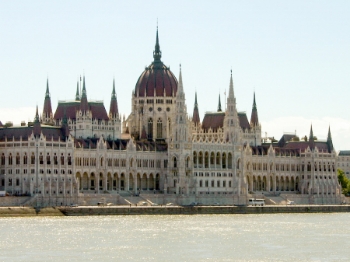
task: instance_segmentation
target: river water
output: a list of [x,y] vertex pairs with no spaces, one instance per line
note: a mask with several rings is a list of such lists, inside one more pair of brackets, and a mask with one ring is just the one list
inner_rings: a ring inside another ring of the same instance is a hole
[[201,215],[117,216],[65,217],[40,217],[0,218],[0,261],[350,261],[350,213],[332,213],[330,214],[274,214],[252,215]]

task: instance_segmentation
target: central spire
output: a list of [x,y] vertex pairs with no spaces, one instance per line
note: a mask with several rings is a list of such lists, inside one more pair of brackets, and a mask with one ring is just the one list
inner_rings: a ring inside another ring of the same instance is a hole
[[156,40],[155,49],[153,53],[154,61],[155,62],[160,62],[161,60],[161,54],[159,42],[158,31],[158,25],[157,27],[156,36]]

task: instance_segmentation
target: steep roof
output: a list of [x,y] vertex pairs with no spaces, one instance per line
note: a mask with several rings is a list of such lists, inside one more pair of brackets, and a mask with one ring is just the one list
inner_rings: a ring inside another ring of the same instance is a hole
[[[80,110],[80,101],[60,101],[58,104],[56,111],[54,115],[54,119],[58,120],[63,118],[64,116],[65,111],[66,111],[66,115],[68,119],[76,119],[76,112]],[[106,110],[102,101],[98,101],[96,102],[92,101],[91,100],[88,104],[89,109],[92,113],[92,117],[95,119],[102,120],[109,120]]]
[[[33,132],[34,127],[32,126],[20,126],[16,127],[6,127],[0,128],[0,141],[4,141],[6,137],[8,141],[14,140],[15,141],[20,141],[21,137],[23,141],[27,140],[28,138]],[[59,140],[64,141],[65,137],[62,131],[61,127],[49,126],[45,125],[41,125],[41,131],[46,138],[48,140],[52,140],[57,141]]]
[[350,156],[350,150],[340,150],[338,156]]
[[204,117],[203,120],[202,124],[202,128],[207,131],[210,127],[213,130],[217,130],[218,128],[222,128],[223,126],[225,115],[225,113],[223,112],[207,112]]
[[[309,141],[290,141],[282,148],[287,149],[297,149],[301,151],[302,152],[304,152],[310,145]],[[327,142],[315,141],[314,142],[314,146],[318,148],[319,151],[328,152],[328,147]]]
[[247,116],[245,112],[238,112],[238,115],[240,126],[243,130],[248,129],[250,129],[250,124],[249,124]]

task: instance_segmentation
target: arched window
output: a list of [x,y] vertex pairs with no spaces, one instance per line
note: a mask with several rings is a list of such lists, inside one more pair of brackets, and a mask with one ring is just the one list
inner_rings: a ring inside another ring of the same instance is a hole
[[16,158],[16,165],[19,165],[20,163],[20,157],[19,153],[17,153]]
[[222,168],[225,169],[226,167],[226,155],[224,152],[222,155]]
[[218,165],[219,167],[220,163],[220,153],[218,152],[216,156],[216,165]]
[[230,153],[228,153],[228,168],[230,168],[231,170],[232,166],[232,154]]
[[46,161],[48,165],[51,164],[50,156],[48,152],[47,154]]
[[172,119],[168,118],[168,134],[171,135],[171,120]]
[[12,165],[12,155],[10,152],[8,159],[9,166],[10,165]]
[[27,154],[25,153],[23,157],[23,164],[27,165]]
[[148,122],[148,139],[152,139],[153,137],[153,121],[151,117]]
[[197,167],[197,154],[195,150],[193,153],[193,159],[194,167]]
[[31,164],[34,165],[35,163],[35,156],[33,152],[32,151],[31,160]]
[[178,158],[174,157],[173,162],[173,167],[176,168],[177,168],[177,159]]
[[5,156],[3,153],[1,156],[1,165],[5,165]]
[[189,168],[190,166],[190,157],[187,157],[186,162],[186,168]]
[[159,118],[157,122],[157,138],[162,138],[162,120]]

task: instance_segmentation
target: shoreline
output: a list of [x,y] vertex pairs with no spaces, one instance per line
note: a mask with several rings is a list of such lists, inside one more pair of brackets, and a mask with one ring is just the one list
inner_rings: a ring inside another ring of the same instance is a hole
[[25,207],[0,207],[0,217],[24,217],[47,216],[93,216],[116,215],[189,215],[212,214],[266,214],[289,213],[327,213],[350,212],[350,205],[294,205],[292,206],[212,206],[161,206],[163,207],[155,206],[106,206],[102,207],[92,206],[66,207],[47,207],[43,208]]

